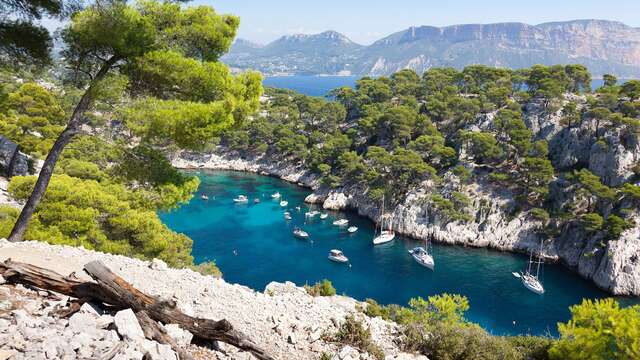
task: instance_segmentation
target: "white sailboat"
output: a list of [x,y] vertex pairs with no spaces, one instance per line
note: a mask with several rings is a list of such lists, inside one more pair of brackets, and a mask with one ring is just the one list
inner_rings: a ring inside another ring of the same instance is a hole
[[[385,200],[383,195],[381,212],[382,216],[380,218],[380,232],[373,240],[373,245],[378,245],[390,242],[390,241],[394,240],[395,236],[394,232],[391,228],[391,223],[393,219],[389,218],[387,223],[387,227],[385,230],[385,219],[387,219],[384,210],[384,204]],[[376,230],[377,232],[377,227]]]
[[428,242],[425,242],[425,247],[417,247],[408,251],[412,256],[419,264],[432,270],[434,270],[435,262],[433,256],[429,253],[428,248],[429,250]]
[[[513,273],[513,275],[521,279],[524,286],[529,290],[537,294],[541,295],[545,293],[544,287],[541,282],[539,278],[541,264],[543,263],[541,256],[534,260],[533,251],[530,253],[530,257],[526,271],[523,273]],[[532,266],[535,262],[537,264],[535,274],[534,276]],[[541,245],[541,251],[542,249],[542,243]]]

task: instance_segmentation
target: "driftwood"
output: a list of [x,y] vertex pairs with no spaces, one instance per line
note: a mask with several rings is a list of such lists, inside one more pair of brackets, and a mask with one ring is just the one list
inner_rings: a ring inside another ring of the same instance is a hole
[[157,322],[152,320],[145,311],[140,311],[135,314],[139,323],[142,328],[146,338],[157,341],[157,342],[170,345],[173,350],[178,354],[180,360],[193,360],[193,357],[187,352],[178,346],[176,343]]
[[[118,309],[131,308],[146,326],[145,335],[153,336],[155,340],[160,342],[167,341],[161,330],[153,328],[146,319],[167,323],[177,324],[182,328],[191,332],[197,341],[221,341],[253,354],[257,358],[263,360],[274,359],[241,332],[237,330],[225,319],[216,321],[188,316],[177,309],[175,302],[163,300],[143,293],[114,273],[99,261],[93,261],[85,265],[84,269],[96,282],[84,282],[74,277],[65,277],[55,272],[32,265],[13,261],[9,259],[0,264],[0,273],[7,281],[52,291],[80,299],[90,299],[95,302],[105,303]],[[175,344],[167,343],[173,347]]]

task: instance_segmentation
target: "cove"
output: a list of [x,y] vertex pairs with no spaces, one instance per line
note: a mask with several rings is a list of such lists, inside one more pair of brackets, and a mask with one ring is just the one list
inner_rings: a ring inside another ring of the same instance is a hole
[[[541,296],[530,292],[511,274],[526,267],[527,256],[487,250],[434,244],[435,272],[418,265],[407,252],[420,242],[398,236],[392,243],[374,247],[371,242],[374,232],[373,222],[354,213],[332,212],[326,220],[316,218],[305,221],[304,212],[310,207],[303,202],[310,191],[272,177],[240,172],[214,171],[189,171],[200,178],[201,184],[197,194],[189,203],[173,211],[159,214],[161,218],[172,230],[184,233],[193,239],[193,255],[197,263],[213,259],[223,272],[226,282],[242,284],[261,292],[270,281],[292,281],[298,285],[312,284],[325,278],[331,280],[338,292],[362,300],[370,297],[381,303],[406,305],[409,299],[444,293],[459,294],[469,297],[470,307],[466,317],[494,334],[507,335],[524,334],[557,336],[557,323],[569,320],[569,306],[579,303],[585,298],[595,299],[609,296],[588,281],[560,265],[545,264],[541,276],[547,292]],[[329,261],[327,256],[330,249],[341,249],[350,260],[351,267]],[[284,209],[269,195],[278,190],[289,203],[292,220],[286,222],[283,216]],[[360,229],[354,235],[331,224],[335,218],[344,218]],[[292,236],[294,226],[302,226],[310,235],[310,241],[298,240]],[[235,204],[232,199],[241,194],[248,195],[250,202],[245,204]],[[210,197],[207,201],[200,198],[203,193]],[[259,198],[261,203],[253,204],[253,198]]]

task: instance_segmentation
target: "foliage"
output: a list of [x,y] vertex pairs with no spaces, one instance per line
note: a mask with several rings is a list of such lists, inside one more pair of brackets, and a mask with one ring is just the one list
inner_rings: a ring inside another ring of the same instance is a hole
[[332,335],[326,336],[326,340],[352,346],[368,353],[376,359],[380,360],[384,360],[384,354],[381,348],[372,342],[370,330],[366,329],[361,322],[357,321],[353,315],[347,315],[344,322],[340,326],[337,332]]
[[[26,238],[46,241],[53,244],[83,246],[88,249],[148,259],[159,258],[174,266],[187,266],[191,264],[191,241],[188,237],[171,231],[160,221],[153,206],[142,197],[120,184],[81,179],[63,175],[55,175],[52,180],[44,199],[39,206],[27,231]],[[13,177],[9,187],[11,195],[17,199],[24,200],[30,193],[35,182],[35,177]],[[5,216],[0,223],[1,236],[7,236],[17,216],[17,210],[5,210]]]
[[566,323],[559,324],[560,340],[554,343],[549,351],[550,359],[567,359],[567,360],[590,359],[635,359],[640,358],[640,306],[632,306],[622,309],[615,299],[603,299],[601,300],[584,300],[581,304],[570,307],[572,318]]
[[312,286],[306,285],[306,283],[304,287],[308,294],[314,296],[332,296],[336,295],[336,290],[333,286],[330,280],[326,279],[316,283]]
[[188,267],[191,268],[191,269],[203,275],[209,275],[217,278],[221,278],[222,277],[222,273],[215,263],[215,262],[211,261],[207,261],[196,265],[192,265]]

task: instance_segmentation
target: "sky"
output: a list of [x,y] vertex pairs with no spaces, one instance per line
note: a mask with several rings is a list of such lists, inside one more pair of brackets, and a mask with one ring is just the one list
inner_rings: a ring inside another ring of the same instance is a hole
[[640,0],[441,0],[292,0],[195,0],[193,4],[207,4],[213,6],[219,13],[229,13],[240,16],[241,22],[238,37],[264,44],[283,35],[298,33],[311,34],[333,29],[346,35],[354,41],[365,45],[397,31],[403,30],[411,26],[427,25],[440,26],[471,23],[522,22],[533,24],[552,21],[561,21],[579,19],[597,19],[616,20],[635,27],[640,27]]

